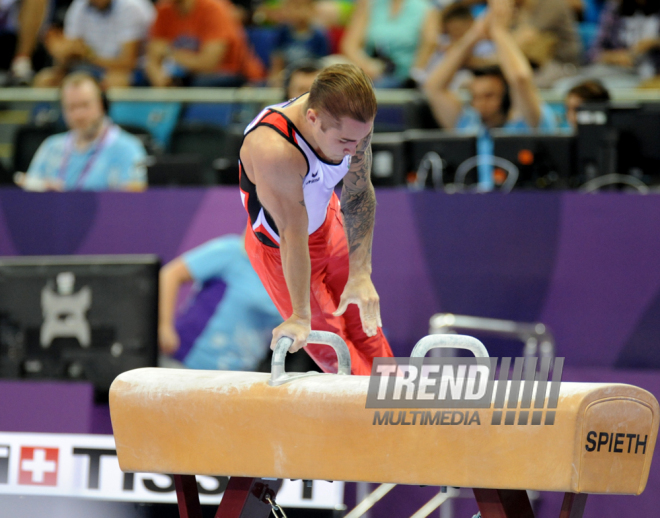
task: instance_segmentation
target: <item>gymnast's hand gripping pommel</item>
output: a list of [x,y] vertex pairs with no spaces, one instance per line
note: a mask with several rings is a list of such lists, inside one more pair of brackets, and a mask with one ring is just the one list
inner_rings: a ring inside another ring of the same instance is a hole
[[[313,372],[298,374],[287,374],[285,371],[285,357],[293,342],[292,338],[282,337],[278,341],[272,357],[271,368],[271,377],[268,383],[271,386],[277,386],[292,380],[311,375],[318,375],[319,373]],[[346,344],[341,337],[333,333],[321,331],[313,331],[309,334],[308,343],[313,343],[329,345],[335,350],[338,360],[338,375],[350,375],[351,368],[350,353]]]

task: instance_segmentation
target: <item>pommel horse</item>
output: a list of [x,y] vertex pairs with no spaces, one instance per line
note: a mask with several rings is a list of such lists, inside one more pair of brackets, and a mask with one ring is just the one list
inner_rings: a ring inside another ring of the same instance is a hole
[[[374,426],[374,412],[365,408],[369,382],[368,376],[350,376],[350,357],[343,341],[332,333],[312,332],[309,342],[332,345],[338,353],[339,374],[286,374],[283,360],[292,341],[286,338],[277,343],[270,376],[265,373],[146,368],[129,371],[117,376],[110,389],[110,407],[119,464],[123,471],[174,474],[181,518],[201,518],[195,475],[231,476],[215,518],[267,518],[282,479],[331,480],[472,488],[483,518],[530,518],[534,516],[526,490],[565,492],[560,518],[582,518],[587,494],[640,494],[646,485],[658,432],[660,409],[654,395],[630,384],[561,383],[553,426],[490,425],[494,408],[481,409],[481,423],[462,426]],[[418,342],[412,356],[422,356],[433,347],[459,347],[471,350],[477,356],[488,356],[484,346],[475,338],[456,335],[431,335]]]

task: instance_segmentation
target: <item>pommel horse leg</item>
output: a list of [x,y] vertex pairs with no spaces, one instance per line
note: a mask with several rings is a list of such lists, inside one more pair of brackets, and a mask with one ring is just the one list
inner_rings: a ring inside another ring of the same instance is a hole
[[[473,490],[482,518],[535,518],[526,490],[510,490],[482,489],[474,488]],[[560,514],[560,518],[582,518],[587,498],[587,494],[579,494],[566,492],[564,497]]]
[[[274,501],[276,495],[282,484],[282,480],[278,480],[243,477],[231,477],[225,490],[221,502],[215,515],[216,518],[269,518],[272,508],[268,500]],[[180,518],[202,518],[201,506],[199,500],[197,483],[194,475],[174,475]]]
[[473,490],[482,518],[534,518],[534,514],[526,491],[522,490],[510,490],[484,489],[474,488]]
[[174,480],[180,518],[202,518],[201,508],[197,486],[197,482],[194,475],[173,475]]
[[560,518],[582,518],[583,515],[588,494],[579,494],[566,492],[564,497],[560,514]]

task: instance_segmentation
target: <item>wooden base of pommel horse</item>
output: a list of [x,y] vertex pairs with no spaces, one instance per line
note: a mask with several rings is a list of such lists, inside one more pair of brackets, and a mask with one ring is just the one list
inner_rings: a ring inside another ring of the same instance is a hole
[[[526,490],[566,493],[559,518],[581,518],[588,494],[639,495],[646,486],[660,421],[660,408],[655,396],[637,387],[622,384],[564,383],[560,385],[551,422],[535,423],[523,403],[523,394],[539,388],[538,381],[509,395],[504,420],[501,409],[479,408],[479,418],[456,426],[441,426],[441,422],[402,426],[397,422],[376,423],[375,410],[365,408],[370,377],[349,375],[343,352],[339,354],[339,374],[287,374],[283,371],[284,355],[278,346],[273,356],[272,377],[264,373],[148,368],[125,372],[116,378],[110,390],[110,407],[118,459],[122,471],[174,474],[181,518],[198,518],[201,513],[194,474],[231,477],[216,518],[266,517],[281,479],[357,481],[396,484],[473,488],[483,518],[530,518],[533,514]],[[488,356],[483,345],[474,338],[457,335],[433,335],[419,341],[427,348],[441,346],[469,348],[478,356]],[[329,343],[334,341],[314,335],[309,342]],[[506,392],[511,394],[514,382],[506,382]]]

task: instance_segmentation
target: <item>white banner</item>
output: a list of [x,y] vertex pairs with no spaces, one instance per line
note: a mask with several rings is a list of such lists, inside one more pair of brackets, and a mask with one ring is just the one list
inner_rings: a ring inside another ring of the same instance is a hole
[[[120,470],[115,449],[114,437],[110,435],[48,434],[34,433],[0,433],[0,494],[62,496],[106,500],[141,502],[175,503],[176,497],[173,478],[168,475],[140,473],[124,473]],[[287,507],[338,509],[343,508],[343,482],[314,481],[311,488],[304,489],[302,481],[285,480],[276,498],[278,504]],[[226,477],[197,476],[201,504],[218,504],[227,481]]]

